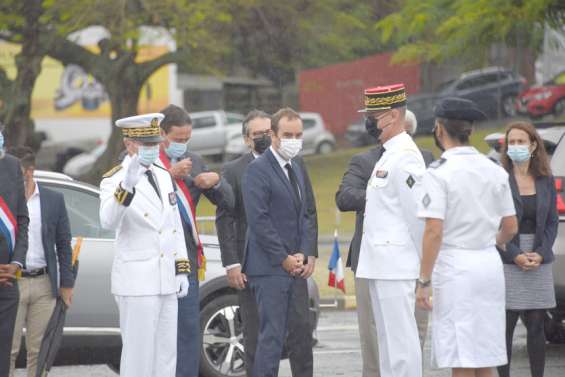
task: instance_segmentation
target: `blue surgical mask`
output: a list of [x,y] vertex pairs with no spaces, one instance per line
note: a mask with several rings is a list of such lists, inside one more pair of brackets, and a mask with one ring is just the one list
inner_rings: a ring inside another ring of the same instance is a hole
[[186,152],[187,148],[187,144],[185,143],[171,142],[165,151],[169,158],[177,159],[183,156]]
[[147,146],[141,145],[143,146],[139,146],[138,150],[139,162],[144,166],[148,167],[152,165],[158,159],[159,155],[159,145],[151,146]]
[[529,160],[531,155],[529,149],[529,145],[509,145],[508,148],[507,154],[508,156],[513,162],[520,163],[524,162]]

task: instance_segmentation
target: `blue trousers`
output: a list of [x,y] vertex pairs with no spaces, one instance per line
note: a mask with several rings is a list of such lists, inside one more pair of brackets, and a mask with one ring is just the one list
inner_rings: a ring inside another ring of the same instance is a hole
[[189,276],[189,290],[187,296],[178,300],[178,323],[177,346],[177,360],[176,377],[198,377],[199,373],[199,365],[201,349],[201,336],[200,317],[199,294],[199,283],[196,274],[192,274],[196,276]]

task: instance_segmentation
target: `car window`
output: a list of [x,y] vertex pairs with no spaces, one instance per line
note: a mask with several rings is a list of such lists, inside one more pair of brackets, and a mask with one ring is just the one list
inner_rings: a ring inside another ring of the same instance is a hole
[[98,195],[93,192],[69,186],[64,186],[60,184],[46,183],[41,183],[45,186],[63,194],[71,226],[71,232],[73,237],[81,236],[87,238],[96,238],[113,239],[115,236],[113,231],[102,229],[99,218],[99,212],[100,200]]
[[466,90],[475,88],[485,84],[484,76],[479,76],[477,77],[469,78],[464,80],[460,83],[457,85],[456,89],[459,90]]
[[193,129],[197,129],[214,127],[216,125],[216,121],[214,116],[203,116],[205,117],[193,118],[192,121],[192,125]]
[[238,114],[229,113],[227,114],[226,115],[226,119],[228,124],[238,124],[243,122],[244,118],[244,117]]
[[303,126],[304,130],[306,130],[311,129],[315,127],[316,123],[315,119],[303,119]]

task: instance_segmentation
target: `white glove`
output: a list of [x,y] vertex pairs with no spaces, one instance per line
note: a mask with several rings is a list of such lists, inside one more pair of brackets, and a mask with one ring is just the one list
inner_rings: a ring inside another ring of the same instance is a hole
[[138,156],[136,153],[131,159],[124,179],[122,183],[122,188],[131,193],[136,185],[144,174],[147,168],[142,166],[139,162]]
[[186,296],[187,296],[188,292],[189,286],[188,276],[185,274],[178,274],[180,275],[176,275],[177,296],[177,298],[182,298]]

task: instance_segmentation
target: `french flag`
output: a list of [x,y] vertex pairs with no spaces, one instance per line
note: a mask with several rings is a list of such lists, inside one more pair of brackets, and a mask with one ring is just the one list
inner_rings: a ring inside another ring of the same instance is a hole
[[340,254],[337,229],[334,234],[334,241],[332,254],[330,258],[328,266],[329,274],[328,285],[335,288],[340,289],[344,294],[345,292],[344,271]]

